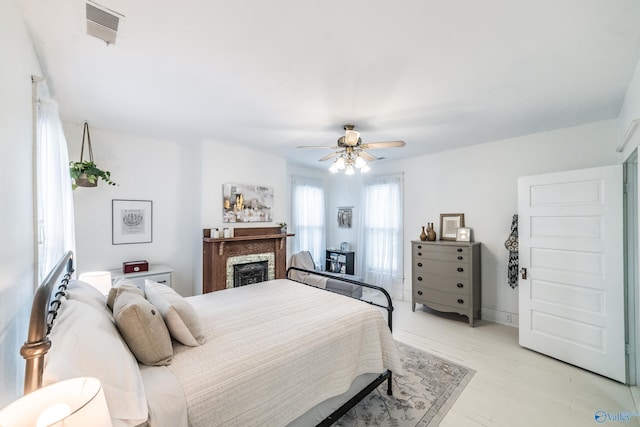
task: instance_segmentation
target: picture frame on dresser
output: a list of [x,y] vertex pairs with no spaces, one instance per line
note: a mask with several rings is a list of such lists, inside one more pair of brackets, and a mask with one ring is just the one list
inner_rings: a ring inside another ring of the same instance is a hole
[[458,228],[464,227],[464,213],[445,213],[440,215],[440,240],[451,241],[456,241]]
[[457,235],[455,240],[459,242],[470,242],[471,240],[471,229],[469,228],[461,227],[457,229]]

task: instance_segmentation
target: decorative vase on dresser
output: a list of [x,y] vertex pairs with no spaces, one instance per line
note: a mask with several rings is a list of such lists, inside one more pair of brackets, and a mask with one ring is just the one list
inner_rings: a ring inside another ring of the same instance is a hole
[[455,312],[468,317],[470,326],[474,326],[474,318],[480,318],[481,285],[480,264],[480,242],[459,242],[437,241],[432,242],[412,241],[412,310],[415,311],[415,304],[419,303],[441,312]]

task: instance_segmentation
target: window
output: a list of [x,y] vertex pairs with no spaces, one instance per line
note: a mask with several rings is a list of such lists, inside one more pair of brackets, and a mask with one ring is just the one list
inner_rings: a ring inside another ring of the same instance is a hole
[[320,267],[324,259],[325,239],[325,215],[324,192],[323,185],[321,181],[303,177],[293,177],[292,182],[292,231],[295,235],[293,242],[293,253],[306,250],[310,252],[316,264],[316,268]]
[[361,248],[359,257],[360,273],[364,278],[365,282],[384,287],[392,297],[402,298],[403,268],[403,179],[401,175],[395,175],[371,178],[365,181],[364,189],[360,241],[358,247]]
[[43,280],[46,273],[50,270],[66,251],[75,250],[73,201],[66,141],[60,119],[56,102],[50,98],[46,82],[35,83],[37,96],[36,125],[36,169],[37,201],[36,208],[37,212],[38,268],[39,283]]

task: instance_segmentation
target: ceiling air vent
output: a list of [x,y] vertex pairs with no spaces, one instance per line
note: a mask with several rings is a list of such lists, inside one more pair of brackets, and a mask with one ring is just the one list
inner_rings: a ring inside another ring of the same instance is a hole
[[88,34],[104,41],[108,44],[115,44],[119,22],[124,16],[105,8],[97,7],[99,5],[87,3],[86,6],[87,30]]

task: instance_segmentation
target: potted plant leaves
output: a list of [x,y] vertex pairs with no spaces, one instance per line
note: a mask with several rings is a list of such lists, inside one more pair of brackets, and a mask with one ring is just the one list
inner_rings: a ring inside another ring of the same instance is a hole
[[[116,185],[116,183],[111,180],[110,172],[99,168],[94,162],[88,123],[85,121],[84,126],[80,161],[69,161],[70,173],[72,181],[72,189],[76,189],[78,187],[96,187],[100,178],[109,185]],[[85,143],[87,144],[89,155],[89,160],[83,160],[83,158]]]

